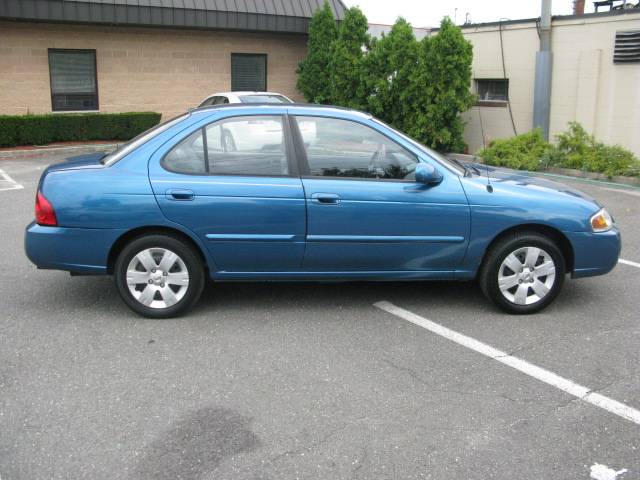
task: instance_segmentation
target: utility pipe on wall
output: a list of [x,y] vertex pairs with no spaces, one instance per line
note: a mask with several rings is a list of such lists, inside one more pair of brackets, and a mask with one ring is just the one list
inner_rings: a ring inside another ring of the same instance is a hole
[[551,12],[552,0],[541,0],[541,15],[539,31],[540,41],[540,48],[536,55],[534,94],[534,102],[533,125],[537,128],[541,128],[545,139],[549,139],[550,102],[551,96],[552,65],[553,59],[551,49]]

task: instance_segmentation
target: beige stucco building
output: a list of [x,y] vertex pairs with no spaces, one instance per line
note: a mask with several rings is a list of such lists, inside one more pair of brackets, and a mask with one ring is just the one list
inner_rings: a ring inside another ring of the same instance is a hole
[[[640,8],[623,11],[552,18],[551,45],[553,55],[550,120],[550,137],[566,129],[568,121],[577,120],[601,141],[621,145],[640,155]],[[508,79],[508,96],[517,134],[533,129],[533,107],[536,51],[540,48],[536,19],[463,26],[463,34],[473,45],[473,64],[474,90],[481,94],[481,101],[462,116],[466,120],[465,136],[470,152],[474,152],[493,139],[512,136],[514,132],[508,105],[504,100],[504,78]],[[630,53],[626,61],[613,61],[618,33],[618,52],[622,43]],[[621,42],[621,33],[627,36]],[[504,71],[502,53],[504,51]]]
[[[153,111],[172,116],[199,104],[204,97],[219,91],[240,90],[273,90],[301,101],[301,95],[296,90],[296,68],[306,54],[308,22],[314,11],[322,4],[322,0],[287,2],[272,0],[229,2],[190,0],[150,1],[146,0],[1,0],[0,5],[0,114],[48,113],[66,111],[97,111],[102,112]],[[337,18],[342,18],[345,8],[339,0],[332,0],[330,4]]]

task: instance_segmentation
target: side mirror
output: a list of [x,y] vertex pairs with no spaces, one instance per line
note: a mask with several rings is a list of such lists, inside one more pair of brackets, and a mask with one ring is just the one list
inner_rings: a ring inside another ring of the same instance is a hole
[[415,170],[415,178],[416,182],[417,182],[429,185],[434,185],[438,184],[442,181],[443,177],[441,173],[435,168],[431,164],[425,163],[417,163]]

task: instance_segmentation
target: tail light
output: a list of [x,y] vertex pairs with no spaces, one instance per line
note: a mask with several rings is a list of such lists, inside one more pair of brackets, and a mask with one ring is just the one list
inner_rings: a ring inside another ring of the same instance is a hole
[[35,210],[35,215],[36,221],[39,225],[46,226],[57,226],[57,219],[52,205],[41,192],[38,192],[36,197]]

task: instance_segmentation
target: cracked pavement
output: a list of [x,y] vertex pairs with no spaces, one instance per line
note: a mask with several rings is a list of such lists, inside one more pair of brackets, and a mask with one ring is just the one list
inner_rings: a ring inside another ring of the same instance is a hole
[[[26,188],[0,192],[0,215],[5,271],[0,289],[0,479],[30,479],[348,479],[589,479],[589,467],[596,462],[627,471],[620,480],[640,480],[640,427],[371,306],[375,301],[386,300],[640,410],[640,328],[638,310],[640,269],[621,264],[608,276],[566,282],[564,292],[548,310],[536,316],[509,316],[494,309],[472,283],[211,284],[196,309],[184,319],[155,321],[137,318],[120,301],[110,277],[71,277],[63,272],[37,271],[23,255],[23,227],[32,219],[35,188],[42,168],[62,155],[44,153],[37,156],[0,159],[0,167]],[[614,215],[623,232],[623,258],[640,263],[640,203],[637,197],[606,185],[570,181],[603,202]]]

